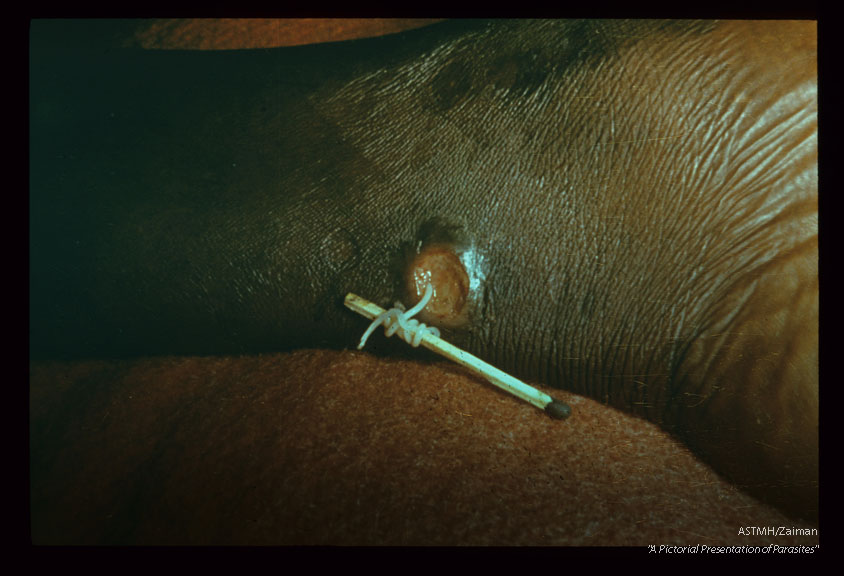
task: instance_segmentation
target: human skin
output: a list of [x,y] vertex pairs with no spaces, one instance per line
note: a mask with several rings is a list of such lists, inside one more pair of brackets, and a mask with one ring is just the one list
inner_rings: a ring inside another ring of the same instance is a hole
[[277,51],[211,54],[53,52],[34,43],[31,129],[31,345],[36,358],[155,354],[219,354],[356,344],[362,322],[342,307],[343,295],[354,291],[388,308],[394,300],[414,303],[417,269],[443,262],[426,256],[452,253],[466,273],[432,275],[438,295],[419,319],[442,326],[445,338],[517,376],[584,393],[649,419],[682,437],[707,463],[742,487],[798,516],[816,518],[818,477],[816,34],[812,22],[450,22],[389,38]]

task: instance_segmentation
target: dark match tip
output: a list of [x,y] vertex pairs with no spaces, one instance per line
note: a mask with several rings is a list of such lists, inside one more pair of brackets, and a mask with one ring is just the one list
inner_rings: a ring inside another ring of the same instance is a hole
[[567,404],[554,399],[544,407],[545,412],[552,418],[562,420],[567,419],[571,413],[571,407]]

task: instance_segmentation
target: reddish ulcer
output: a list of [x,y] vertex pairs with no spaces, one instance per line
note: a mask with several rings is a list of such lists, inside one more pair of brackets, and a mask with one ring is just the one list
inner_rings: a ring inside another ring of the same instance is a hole
[[453,251],[441,248],[428,248],[416,257],[412,265],[413,272],[410,287],[411,293],[416,293],[415,302],[421,298],[428,282],[434,286],[434,295],[426,307],[426,311],[432,315],[447,319],[455,318],[463,311],[468,295],[468,276],[460,260]]

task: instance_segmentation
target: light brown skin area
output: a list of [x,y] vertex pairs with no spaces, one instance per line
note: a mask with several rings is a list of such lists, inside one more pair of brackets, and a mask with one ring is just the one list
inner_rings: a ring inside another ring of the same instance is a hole
[[[461,227],[488,263],[486,282],[469,310],[470,324],[450,331],[452,341],[515,375],[580,392],[648,418],[680,436],[721,474],[796,516],[817,517],[817,170],[816,36],[813,22],[627,23],[603,22],[499,22],[489,27],[449,23],[426,36],[409,36],[369,54],[343,53],[367,58],[359,69],[333,52],[306,53],[327,70],[321,79],[302,75],[278,54],[270,61],[283,71],[270,76],[261,55],[177,66],[175,58],[150,66],[126,94],[144,93],[151,110],[125,133],[119,129],[132,112],[121,92],[101,106],[85,81],[81,90],[94,112],[70,98],[56,105],[44,94],[75,91],[34,89],[33,239],[35,329],[48,341],[42,348],[80,353],[225,353],[307,346],[347,346],[360,335],[360,323],[342,308],[342,296],[351,290],[386,306],[402,296],[405,273],[390,265],[428,219],[444,216]],[[100,109],[114,110],[93,153],[84,148],[93,129],[84,121]],[[81,145],[59,129],[79,118]],[[180,84],[215,87],[199,98]],[[85,190],[95,198],[78,200],[68,191]]]
[[254,19],[204,19],[157,19],[135,25],[134,32],[122,42],[130,47],[136,45],[147,49],[214,50],[268,48],[313,44],[323,42],[333,42],[391,34],[435,23],[442,19],[326,18]]

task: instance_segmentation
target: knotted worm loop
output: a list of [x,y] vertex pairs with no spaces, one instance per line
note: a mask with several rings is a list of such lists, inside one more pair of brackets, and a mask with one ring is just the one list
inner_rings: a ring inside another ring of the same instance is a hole
[[440,333],[437,328],[428,326],[411,317],[422,311],[433,295],[433,286],[429,283],[421,300],[409,310],[405,311],[402,305],[397,302],[395,307],[382,313],[374,319],[362,337],[358,349],[362,349],[371,333],[382,323],[385,327],[386,338],[396,334],[412,346],[418,347],[425,333],[439,337]]

